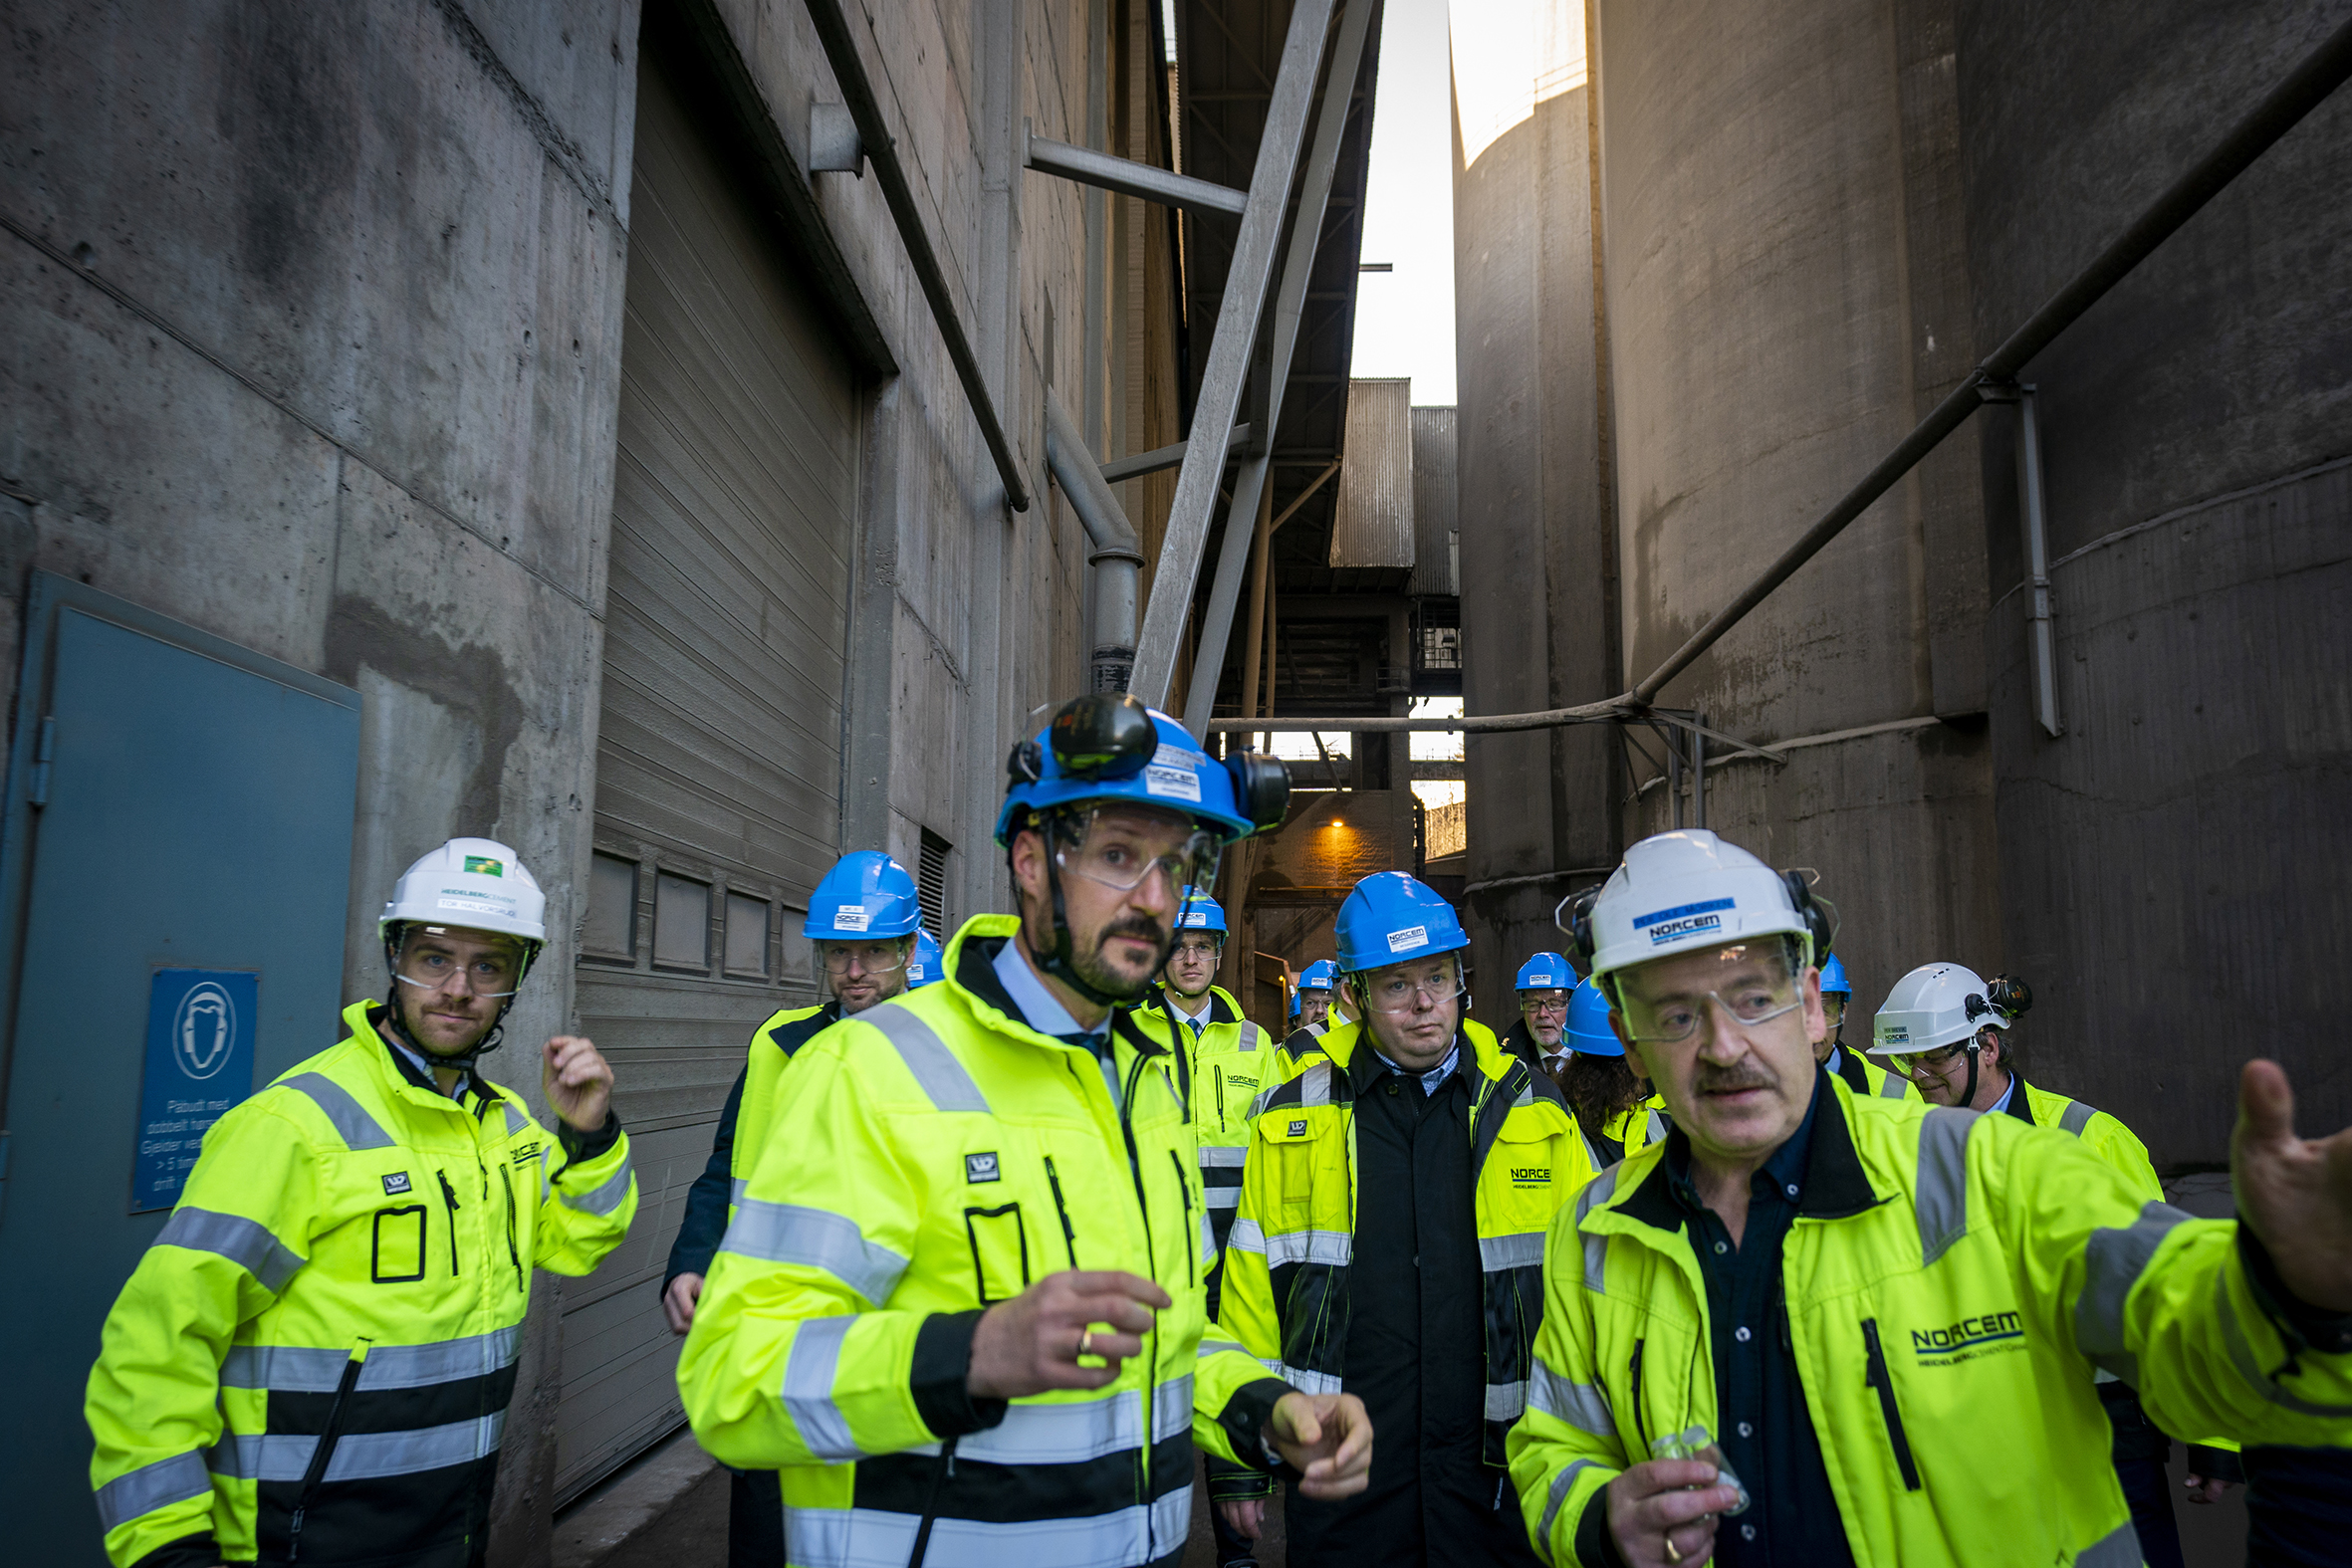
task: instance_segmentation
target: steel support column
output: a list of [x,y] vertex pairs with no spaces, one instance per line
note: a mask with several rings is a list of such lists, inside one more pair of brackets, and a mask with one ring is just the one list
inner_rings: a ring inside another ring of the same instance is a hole
[[1341,142],[1373,9],[1361,0],[1345,12],[1317,113],[1314,136],[1276,301],[1264,438],[1238,475],[1210,599],[1203,620],[1184,717],[1186,728],[1197,737],[1205,737],[1252,540],[1232,521],[1256,516],[1269,476],[1284,397]]
[[[1131,691],[1152,707],[1165,705],[1219,488],[1282,234],[1284,217],[1301,150],[1334,0],[1298,0],[1294,8],[1198,399],[1140,637]],[[1195,681],[1217,679],[1217,670],[1196,659]]]

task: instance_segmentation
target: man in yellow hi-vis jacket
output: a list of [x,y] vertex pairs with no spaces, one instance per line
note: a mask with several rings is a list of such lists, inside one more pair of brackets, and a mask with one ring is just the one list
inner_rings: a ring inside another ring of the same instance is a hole
[[2133,1381],[2161,1424],[2318,1449],[2342,1448],[2352,1427],[2352,1132],[2316,1145],[2294,1139],[2284,1077],[2267,1062],[2245,1069],[2234,1166],[2246,1224],[2197,1222],[2142,1195],[2072,1138],[2010,1118],[1854,1093],[1811,1058],[1824,1024],[1812,955],[1826,946],[1827,922],[1799,874],[1777,872],[1711,833],[1694,829],[1646,838],[1570,921],[1634,1061],[1665,1093],[1675,1125],[1665,1141],[1604,1173],[1555,1222],[1546,1249],[1547,1290],[1526,1418],[1510,1437],[1512,1469],[1531,1535],[1549,1562],[1654,1568],[1679,1562],[1938,1565],[2009,1562],[2136,1568],[2143,1557],[2113,1470],[2093,1367]]
[[[1359,881],[1336,917],[1340,974],[1364,1021],[1331,1028],[1294,1077],[1261,1097],[1228,1260],[1221,1327],[1300,1387],[1360,1394],[1381,1437],[1366,1494],[1338,1503],[1293,1497],[1284,1516],[1292,1561],[1404,1564],[1528,1562],[1524,1529],[1506,1485],[1504,1439],[1525,1401],[1532,1329],[1542,1315],[1541,1243],[1552,1216],[1595,1172],[1555,1084],[1462,1013],[1464,930],[1443,897],[1404,873],[1387,871]],[[1265,1505],[1243,1487],[1213,1475],[1221,1512],[1244,1534],[1258,1534]]]
[[948,947],[943,982],[844,1019],[800,1050],[760,1159],[715,1260],[678,1368],[680,1392],[700,1443],[728,1464],[781,1468],[788,1560],[812,1568],[887,1563],[1127,1568],[1176,1559],[1190,1529],[1194,1443],[1223,1458],[1296,1466],[1308,1488],[1336,1496],[1361,1488],[1370,1436],[1359,1403],[1298,1392],[1207,1329],[1202,1278],[1212,1252],[1178,1046],[1167,1021],[1113,1006],[1141,997],[1166,960],[1183,887],[1212,882],[1222,843],[1280,819],[1288,786],[1279,765],[1243,756],[1215,762],[1178,725],[1120,693],[1066,703],[1043,736],[1016,749],[1001,827],[1022,914],[971,920]]
[[588,1039],[558,1036],[543,1047],[542,1084],[561,1121],[552,1141],[515,1094],[474,1070],[544,940],[544,897],[511,849],[487,839],[455,839],[421,859],[402,877],[380,923],[392,979],[389,1005],[355,1004],[345,1012],[350,1038],[293,1068],[214,1125],[177,1206],[111,1310],[87,1394],[95,1488],[108,1554],[120,1568],[206,1568],[221,1562],[457,1566],[482,1562],[492,1487],[533,1268],[584,1275],[624,1235],[637,1204],[627,1142],[609,1108],[611,1070]]

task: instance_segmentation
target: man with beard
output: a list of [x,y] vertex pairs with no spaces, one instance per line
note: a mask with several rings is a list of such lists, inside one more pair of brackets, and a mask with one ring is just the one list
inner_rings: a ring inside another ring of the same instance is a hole
[[[1300,1490],[1286,1503],[1288,1561],[1301,1565],[1532,1564],[1506,1485],[1504,1438],[1525,1400],[1530,1327],[1541,1317],[1541,1238],[1553,1213],[1590,1175],[1555,1086],[1463,1016],[1465,933],[1449,903],[1405,872],[1382,872],[1359,881],[1337,915],[1338,968],[1364,1022],[1333,1027],[1297,1075],[1261,1098],[1229,1256],[1221,1326],[1299,1386],[1360,1393],[1381,1436],[1365,1495],[1337,1502]],[[1258,1534],[1265,1502],[1235,1499],[1218,1504],[1242,1534]]]
[[1207,1336],[1203,1278],[1212,1254],[1179,1046],[1169,1018],[1132,1011],[1168,959],[1184,887],[1212,885],[1223,845],[1281,820],[1289,786],[1280,763],[1246,754],[1212,761],[1177,723],[1118,693],[1067,702],[1044,733],[1014,749],[999,826],[1020,913],[974,918],[949,943],[942,982],[842,1020],[805,1046],[711,1273],[677,1370],[682,1399],[701,1445],[728,1464],[779,1469],[793,1560],[813,1564],[923,1562],[933,1568],[1040,1562],[1062,1568],[1125,1568],[1178,1561],[1189,1534],[1195,1452],[1295,1474],[1308,1495],[1340,1497],[1363,1488],[1371,1437],[1360,1401],[1297,1389],[1224,1339]]
[[[731,1217],[732,1195],[757,1163],[787,1064],[810,1039],[846,1015],[853,1015],[910,989],[921,934],[919,896],[914,878],[887,853],[869,850],[845,855],[817,883],[803,921],[802,936],[812,942],[832,1000],[821,1006],[781,1008],[757,1027],[751,1037],[747,1059],[724,1105],[705,1170],[692,1185],[661,1287],[661,1300],[671,1331],[681,1336],[689,1332],[709,1267]],[[731,1476],[728,1568],[782,1568],[786,1560],[779,1483],[775,1471],[735,1469]]]
[[458,837],[418,859],[399,880],[378,921],[388,994],[346,1008],[347,1039],[291,1068],[212,1126],[180,1200],[110,1311],[87,1394],[97,1511],[112,1562],[143,1568],[205,1568],[222,1563],[480,1565],[485,1559],[491,1501],[534,1269],[584,1276],[623,1238],[638,1205],[627,1140],[609,1106],[613,1072],[588,1038],[557,1035],[541,1047],[542,1090],[558,1121],[551,1139],[517,1093],[480,1076],[477,1059],[500,1045],[502,1020],[546,943],[545,895],[511,848],[493,840]]
[[2275,1063],[2245,1065],[2233,1165],[2242,1222],[2200,1222],[2154,1201],[2074,1139],[2006,1116],[1856,1095],[1812,1058],[1824,1026],[1814,958],[1832,935],[1801,874],[1780,872],[1703,829],[1645,838],[1570,922],[1630,1058],[1665,1094],[1675,1125],[1665,1141],[1604,1172],[1558,1218],[1547,1240],[1545,1305],[1523,1423],[1510,1436],[1512,1472],[1529,1530],[1549,1562],[1651,1568],[1710,1560],[1750,1565],[2140,1564],[2143,1555],[2112,1468],[2093,1367],[2129,1371],[2158,1422],[2340,1452],[2352,1390],[2352,1130],[2309,1144],[2293,1135],[2291,1092]]

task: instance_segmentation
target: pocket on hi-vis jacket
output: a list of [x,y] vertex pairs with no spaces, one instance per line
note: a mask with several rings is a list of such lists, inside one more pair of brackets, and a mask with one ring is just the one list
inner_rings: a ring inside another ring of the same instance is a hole
[[1018,1201],[993,1208],[967,1207],[963,1215],[973,1261],[977,1299],[984,1305],[1019,1295],[1031,1282],[1025,1222]]
[[374,1213],[371,1248],[371,1281],[377,1283],[412,1282],[423,1278],[427,1210],[423,1204],[381,1209]]

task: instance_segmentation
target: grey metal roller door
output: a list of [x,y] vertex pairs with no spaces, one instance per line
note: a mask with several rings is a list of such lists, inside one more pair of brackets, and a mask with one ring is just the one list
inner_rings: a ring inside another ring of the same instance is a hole
[[780,1006],[817,1001],[809,955],[794,933],[809,890],[834,859],[857,407],[851,372],[792,267],[722,173],[685,105],[650,64],[640,79],[595,804],[594,859],[577,995],[582,1023],[615,1063],[618,1109],[633,1137],[642,1203],[628,1241],[589,1278],[565,1287],[557,1492],[568,1498],[680,1423],[675,1349],[655,1297],[666,1256],[752,1026]]

